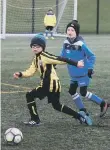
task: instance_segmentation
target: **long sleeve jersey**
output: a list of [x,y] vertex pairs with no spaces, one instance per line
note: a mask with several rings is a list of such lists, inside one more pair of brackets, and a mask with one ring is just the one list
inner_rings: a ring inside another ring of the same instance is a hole
[[56,71],[54,67],[55,64],[62,64],[69,63],[69,64],[77,66],[77,62],[73,61],[72,61],[69,59],[65,59],[61,57],[50,54],[46,52],[43,52],[38,55],[36,54],[32,62],[32,63],[29,68],[25,71],[21,72],[21,77],[29,77],[33,76],[36,72],[39,72],[40,74],[41,79],[45,80],[50,79],[57,80],[59,79],[57,75]]
[[65,58],[69,58],[69,59],[77,61],[82,60],[84,60],[84,67],[82,68],[77,68],[68,64],[67,65],[69,74],[71,78],[77,78],[86,76],[88,73],[88,69],[93,69],[95,62],[95,58],[96,58],[92,51],[88,48],[84,42],[84,41],[81,36],[79,36],[72,42],[67,38],[64,42],[63,47],[61,52],[61,56]]

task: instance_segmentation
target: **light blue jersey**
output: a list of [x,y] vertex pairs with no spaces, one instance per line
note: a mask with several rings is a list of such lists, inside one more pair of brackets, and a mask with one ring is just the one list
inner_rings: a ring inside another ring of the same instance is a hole
[[[66,58],[70,58],[72,60],[78,61],[83,60],[84,62],[84,66],[83,68],[79,68],[71,65],[67,65],[69,74],[71,78],[72,81],[79,81],[79,79],[85,77],[83,78],[87,77],[87,80],[90,80],[88,78],[88,69],[93,69],[95,62],[95,58],[96,58],[94,54],[92,52],[86,45],[83,40],[79,35],[71,44],[71,41],[68,40],[68,37],[64,42],[63,47],[61,52],[61,56]],[[88,82],[90,81],[88,81],[86,81]],[[89,83],[85,83],[87,84]]]

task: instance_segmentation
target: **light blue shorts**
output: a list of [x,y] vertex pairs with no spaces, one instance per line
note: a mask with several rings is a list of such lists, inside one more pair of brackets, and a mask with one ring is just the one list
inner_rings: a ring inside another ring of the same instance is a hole
[[90,82],[90,78],[87,76],[83,77],[77,78],[71,78],[70,84],[71,82],[71,84],[77,81],[78,85],[78,87],[87,86],[88,86]]

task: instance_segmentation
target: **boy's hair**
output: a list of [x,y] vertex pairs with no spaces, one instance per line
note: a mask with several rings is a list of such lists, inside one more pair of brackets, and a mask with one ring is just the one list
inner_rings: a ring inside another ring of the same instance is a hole
[[51,8],[49,8],[48,11],[53,11],[53,9]]
[[68,24],[66,28],[66,34],[67,32],[68,27],[70,27],[74,28],[75,32],[76,30],[76,35],[78,36],[80,32],[80,26],[77,20],[74,20],[69,23]]
[[43,34],[41,33],[39,34],[38,34],[32,38],[30,46],[32,48],[33,45],[38,45],[42,47],[44,52],[46,45],[46,40]]

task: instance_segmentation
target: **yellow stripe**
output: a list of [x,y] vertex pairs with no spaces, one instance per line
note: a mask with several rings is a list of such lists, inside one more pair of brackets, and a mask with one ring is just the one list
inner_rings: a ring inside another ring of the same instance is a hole
[[28,87],[23,87],[16,85],[9,84],[5,83],[0,83],[3,85],[14,87],[19,88],[31,89]]
[[64,105],[62,105],[61,109],[61,113],[62,112]]
[[50,79],[50,92],[52,92],[53,88],[53,81],[54,80]]
[[37,113],[35,111],[34,106],[32,106],[32,110],[35,115],[37,115]]
[[3,94],[16,93],[23,93],[28,91],[8,91],[10,92],[6,91],[1,91],[0,93]]
[[61,92],[61,85],[59,80],[58,79],[59,87],[59,92]]
[[35,101],[31,101],[33,102],[26,103],[28,104],[35,103]]
[[38,88],[41,88],[41,86],[37,86],[39,87],[36,87],[36,91]]
[[57,59],[57,57],[56,56],[45,53],[43,53],[41,54],[51,59]]
[[56,79],[56,88],[55,92],[59,91],[58,90],[58,86],[59,88],[58,83],[58,81]]

